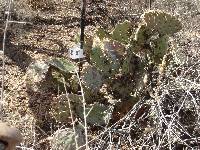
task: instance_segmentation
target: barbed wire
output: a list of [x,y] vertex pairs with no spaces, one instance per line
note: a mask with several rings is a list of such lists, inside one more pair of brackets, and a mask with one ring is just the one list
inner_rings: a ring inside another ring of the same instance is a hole
[[[8,1],[8,5],[7,9],[8,9],[6,12],[7,17],[6,18],[5,26],[3,34],[2,50],[1,53],[2,57],[2,61],[1,76],[2,76],[1,79],[1,97],[0,110],[2,114],[3,110],[4,96],[4,86],[5,70],[5,55],[6,43],[6,39],[8,27],[9,23],[10,15],[12,0],[10,0]],[[1,113],[1,117],[3,116]]]
[[6,70],[5,62],[5,58],[6,44],[7,34],[9,29],[9,25],[10,23],[21,24],[33,24],[29,22],[19,21],[11,20],[11,15],[13,0],[9,0],[7,3],[7,5],[6,9],[4,13],[5,17],[5,23],[4,21],[5,26],[3,32],[2,49],[3,50],[0,50],[1,59],[2,59],[1,73],[1,100],[0,104],[1,118],[2,120],[3,113],[2,115],[3,111],[4,97],[5,75],[5,68]]

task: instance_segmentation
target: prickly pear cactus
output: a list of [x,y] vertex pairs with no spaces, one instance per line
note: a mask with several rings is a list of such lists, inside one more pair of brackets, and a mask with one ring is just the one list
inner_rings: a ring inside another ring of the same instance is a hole
[[109,33],[107,33],[104,29],[100,28],[99,27],[96,31],[96,34],[101,41],[104,39],[111,37]]
[[[94,39],[94,42],[91,59],[95,67],[102,71],[102,73],[107,75],[102,77],[109,79],[104,81],[107,86],[107,90],[109,94],[113,95],[114,98],[118,98],[127,99],[133,92],[144,89],[144,84],[143,79],[147,73],[149,77],[150,76],[147,70],[154,71],[148,68],[153,65],[156,66],[157,68],[162,61],[163,57],[167,54],[168,48],[168,37],[174,33],[178,32],[181,28],[181,23],[173,16],[164,12],[158,11],[147,11],[142,17],[143,21],[138,28],[134,34],[131,23],[127,21],[123,23],[117,25],[115,29],[110,33],[107,32],[102,29],[98,29],[97,32],[98,39],[96,43]],[[113,72],[110,70],[116,70]]]
[[[104,104],[95,103],[94,104],[87,106],[86,109],[87,118],[86,119],[88,124],[94,126],[94,125],[97,126],[102,126],[108,124],[109,121],[111,116],[112,108],[108,106],[102,105]],[[83,112],[83,108],[80,106],[76,108],[76,112],[79,117],[83,120],[84,120]]]
[[110,63],[104,54],[102,49],[100,45],[95,45],[92,50],[91,53],[91,61],[94,66],[100,71],[104,73],[104,74],[109,76],[111,74],[109,73],[111,69]]
[[85,66],[82,71],[82,80],[85,87],[92,90],[94,92],[98,92],[100,89],[103,83],[103,79],[104,80],[102,76],[98,70],[94,67],[88,64],[85,64]]
[[165,12],[160,11],[156,11],[152,10],[153,11],[146,11],[148,12],[144,13],[143,18],[145,22],[147,28],[151,30],[153,32],[158,32],[161,36],[166,35],[171,35],[181,30],[182,26],[179,20],[175,17]]
[[54,138],[52,141],[52,150],[61,149],[69,150],[73,150],[76,149],[75,144],[75,134],[73,130],[69,128],[68,129],[60,130],[59,130],[55,133]]
[[53,117],[57,122],[61,122],[64,123],[62,122],[68,123],[66,122],[71,122],[71,118],[70,118],[71,116],[70,111],[68,99],[70,101],[72,114],[73,113],[74,113],[75,104],[76,105],[81,105],[82,99],[82,97],[78,95],[74,94],[67,94],[69,95],[64,94],[62,95],[60,95],[54,102],[54,104],[53,104],[50,112]]
[[[160,11],[148,11],[142,16],[143,20],[143,22],[138,29],[135,35],[135,40],[137,41],[137,45],[141,46],[140,50],[145,52],[146,54],[148,53],[151,58],[151,59],[155,64],[159,64],[161,63],[164,56],[167,52],[168,46],[168,36],[169,36],[181,30],[181,25],[180,21],[173,16],[164,12]],[[139,50],[135,51],[133,52],[139,52],[137,51]]]
[[53,59],[48,61],[48,63],[49,65],[54,67],[60,71],[64,72],[65,73],[73,73],[77,70],[78,70],[76,66],[76,65],[71,62],[70,62],[63,58],[59,58],[61,59]]
[[[180,22],[174,17],[161,11],[148,11],[143,16],[143,21],[135,33],[133,31],[131,23],[127,21],[116,26],[114,30],[109,33],[101,29],[97,30],[95,38],[93,39],[86,38],[84,49],[87,57],[88,65],[83,67],[83,69],[80,74],[86,102],[86,118],[88,126],[106,126],[116,122],[127,114],[131,109],[141,98],[149,96],[150,95],[144,95],[149,92],[149,86],[151,74],[154,70],[162,62],[168,51],[168,37],[181,29]],[[77,68],[75,64],[64,59],[54,59],[49,61],[39,62],[30,65],[27,75],[27,85],[35,91],[42,90],[44,93],[52,88],[57,92],[58,87],[61,92],[65,92],[65,88],[63,82],[64,78],[68,94],[68,98],[64,94],[56,98],[54,102],[52,97],[51,107],[48,109],[50,116],[58,122],[65,123],[71,123],[71,117],[68,99],[69,98],[71,106],[71,110],[75,118],[79,118],[84,121],[82,101],[82,96],[78,95],[80,90],[79,80],[76,74]],[[61,149],[72,150],[76,149],[75,144],[75,134],[72,129],[68,129],[55,135],[52,149]],[[153,64],[152,70],[149,69],[149,64]],[[166,67],[167,63],[163,63],[162,68]],[[83,142],[79,146],[84,144],[84,138],[80,138]]]
[[112,39],[124,44],[128,44],[130,40],[130,38],[132,34],[132,25],[129,21],[125,21],[122,23],[117,24],[115,28],[112,32],[111,35]]
[[163,58],[167,52],[168,46],[168,38],[167,36],[163,36],[161,37],[160,37],[154,40],[153,42],[154,46],[153,44],[152,49],[154,50],[154,54],[152,56],[153,59],[156,64],[160,64],[161,63]]
[[[75,139],[76,137],[77,142],[77,146],[79,147],[85,144],[85,136],[83,134],[84,130],[80,125],[76,125],[75,127],[76,133],[74,133],[74,130],[70,128],[66,128],[57,130],[53,135],[53,139],[50,144],[51,144],[51,149],[54,150],[75,150],[76,148]],[[80,148],[80,150],[83,150],[83,148]]]

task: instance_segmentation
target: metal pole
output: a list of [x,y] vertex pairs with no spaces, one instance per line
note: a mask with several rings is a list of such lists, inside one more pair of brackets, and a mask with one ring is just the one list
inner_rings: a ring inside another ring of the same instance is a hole
[[[80,36],[80,50],[81,48],[84,52],[83,47],[84,49],[84,36],[85,22],[85,18],[86,14],[85,16],[86,10],[86,0],[82,0],[81,3],[81,11],[80,26],[81,30],[80,33],[81,31]],[[80,75],[82,68],[82,63],[80,58],[78,59],[79,63],[79,75]]]
[[84,35],[85,23],[85,19],[86,5],[86,0],[82,0],[81,7],[81,15],[80,26],[81,30],[80,37],[80,48],[83,49],[84,45]]
[[152,6],[152,0],[149,0],[149,10],[151,10]]

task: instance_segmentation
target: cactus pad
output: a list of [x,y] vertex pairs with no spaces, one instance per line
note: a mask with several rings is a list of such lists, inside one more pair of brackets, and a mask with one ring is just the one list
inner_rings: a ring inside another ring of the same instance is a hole
[[168,46],[168,38],[167,36],[164,36],[160,37],[154,40],[153,42],[154,46],[153,49],[154,53],[153,57],[154,63],[159,64],[161,63],[164,56],[167,52]]
[[109,33],[107,33],[104,29],[100,28],[99,27],[96,31],[96,33],[99,39],[102,40],[107,38],[110,37]]
[[67,82],[69,83],[69,86],[73,93],[76,93],[79,89],[79,80],[76,74],[75,76],[74,73],[68,80]]
[[51,60],[47,63],[50,63],[48,64],[54,67],[63,72],[68,73],[74,73],[77,69],[77,67],[73,63],[66,60],[66,59],[61,58],[59,59],[55,59]]
[[58,97],[56,102],[55,105],[53,105],[50,112],[57,122],[65,122],[70,121],[70,112],[68,102],[66,95],[62,95]]
[[143,18],[145,22],[148,29],[151,29],[152,32],[158,32],[161,36],[164,35],[170,35],[175,33],[179,31],[182,27],[180,21],[178,20],[173,16],[164,12],[160,11],[149,11],[145,13],[144,12]]
[[94,66],[100,71],[107,75],[109,73],[110,69],[110,63],[107,59],[106,56],[104,56],[102,49],[100,46],[95,46],[97,47],[93,47],[91,54],[91,61]]
[[101,74],[100,73],[96,68],[91,66],[92,65],[87,65],[87,67],[84,67],[82,73],[83,71],[82,79],[83,83],[85,86],[86,87],[92,90],[93,91],[99,91],[99,90],[101,87],[103,83],[103,79]]
[[128,21],[124,21],[123,23],[117,24],[117,25],[113,31],[112,32],[112,39],[113,39],[119,42],[124,44],[128,44],[130,40],[130,38],[132,34],[132,24]]
[[71,120],[70,116],[71,117],[69,105],[68,100],[69,97],[69,99],[71,106],[71,110],[73,113],[74,107],[74,105],[81,105],[82,99],[82,97],[78,95],[74,94],[70,94],[69,93],[67,98],[67,95],[66,94],[62,94],[64,95],[61,95],[57,98],[52,107],[50,112],[57,122],[63,122],[61,123],[65,122],[64,123],[71,121]]
[[144,24],[140,25],[140,26],[137,30],[135,35],[135,39],[138,43],[140,45],[144,45],[146,43],[150,36],[150,34],[145,24]]
[[[89,113],[86,120],[87,120],[87,123],[91,125],[100,126],[105,125],[109,122],[111,115],[112,110],[108,106],[102,105],[104,104],[95,103],[95,104],[88,106],[87,106],[86,110],[86,114]],[[79,106],[80,107],[77,107],[76,111],[79,117],[82,119],[84,118],[83,115],[83,108]]]
[[[53,139],[51,143],[51,149],[54,150],[62,149],[63,150],[74,150],[76,149],[75,138],[77,139],[77,145],[78,147],[84,145],[85,143],[85,138],[84,133],[83,135],[84,130],[80,125],[76,125],[75,128],[76,133],[74,133],[74,130],[70,128],[66,128],[57,130],[54,134],[53,137]],[[80,150],[83,150],[83,148],[80,148]]]
[[61,149],[69,150],[76,149],[75,144],[75,134],[73,130],[69,128],[65,128],[67,129],[59,130],[54,134],[54,139],[52,143],[52,150]]
[[113,59],[116,59],[121,57],[125,54],[126,48],[124,45],[117,41],[111,40],[105,40],[104,43],[104,49],[105,53]]

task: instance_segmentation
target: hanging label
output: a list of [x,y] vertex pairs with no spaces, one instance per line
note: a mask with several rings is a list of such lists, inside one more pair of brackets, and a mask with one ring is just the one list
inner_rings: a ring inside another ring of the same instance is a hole
[[83,54],[83,49],[80,48],[80,44],[79,44],[74,47],[69,49],[69,55],[71,59],[75,59],[84,58],[85,56]]

